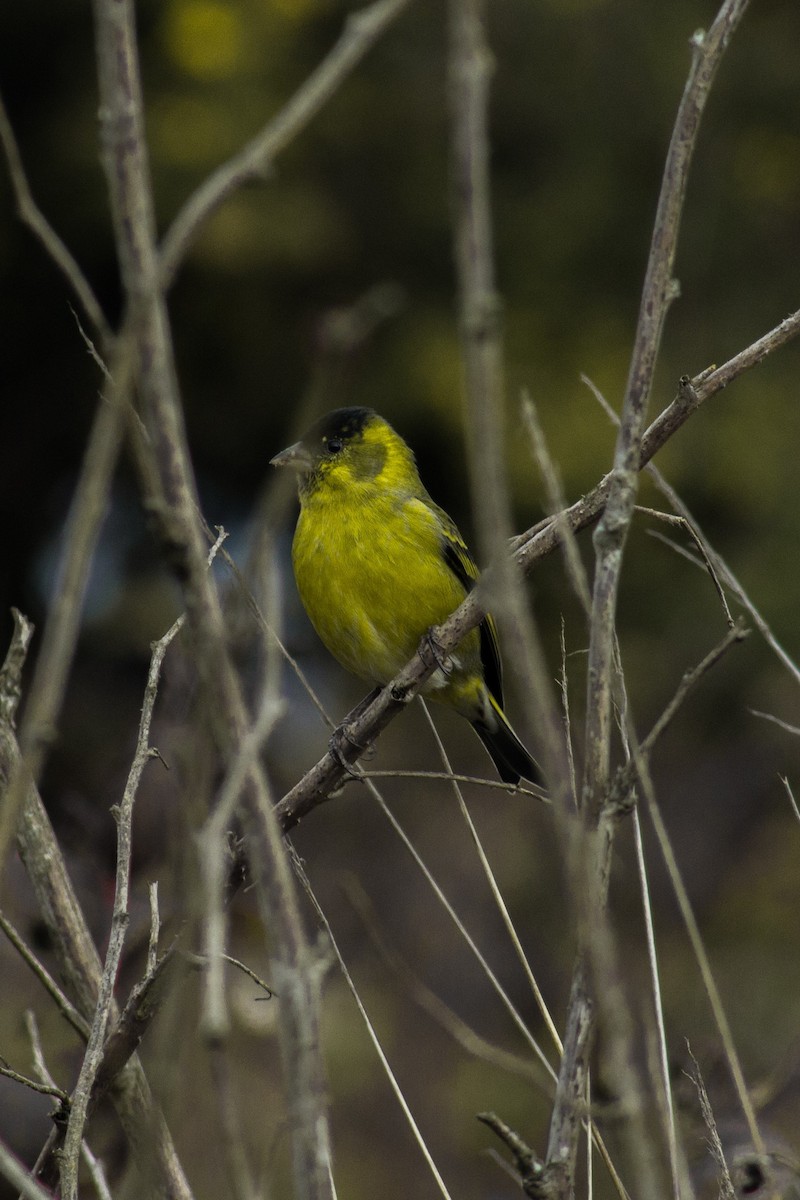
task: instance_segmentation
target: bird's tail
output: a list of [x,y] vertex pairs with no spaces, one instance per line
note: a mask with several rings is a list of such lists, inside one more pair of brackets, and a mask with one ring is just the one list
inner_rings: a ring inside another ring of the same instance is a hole
[[507,783],[517,785],[522,778],[534,783],[541,783],[541,773],[537,765],[514,731],[502,710],[493,697],[489,694],[491,713],[488,720],[481,718],[474,721],[473,725],[492,759],[502,780]]

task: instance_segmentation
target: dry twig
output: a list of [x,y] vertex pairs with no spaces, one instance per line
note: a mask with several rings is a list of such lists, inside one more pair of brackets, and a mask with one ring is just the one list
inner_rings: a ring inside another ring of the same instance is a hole
[[101,1065],[106,1034],[112,1011],[114,990],[129,918],[128,907],[132,845],[132,821],[135,798],[145,766],[152,756],[149,738],[162,664],[168,648],[183,624],[180,618],[160,640],[154,644],[141,715],[136,748],[121,804],[112,811],[117,825],[117,847],[115,893],[109,942],[101,978],[96,1008],[78,1080],[73,1093],[60,1163],[63,1200],[77,1200],[79,1156],[94,1083]]

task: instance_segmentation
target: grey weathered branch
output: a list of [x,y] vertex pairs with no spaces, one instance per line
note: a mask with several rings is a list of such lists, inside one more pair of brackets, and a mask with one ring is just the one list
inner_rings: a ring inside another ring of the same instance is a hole
[[[146,435],[139,448],[143,488],[172,565],[183,587],[187,617],[186,626],[199,678],[199,704],[225,767],[229,766],[248,732],[250,721],[227,645],[227,632],[215,584],[206,569],[206,547],[178,387],[155,232],[152,190],[146,156],[140,75],[131,0],[94,0],[104,157],[129,318],[136,338],[138,390]],[[290,1101],[295,1186],[298,1200],[325,1200],[332,1194],[326,1099],[319,1045],[318,997],[314,984],[314,955],[306,939],[291,871],[269,801],[269,789],[260,764],[254,763],[247,774],[243,803],[258,898],[273,947],[272,975],[279,984],[286,1085]]]
[[14,192],[18,217],[29,227],[70,285],[90,322],[106,341],[110,336],[110,331],[101,307],[86,277],[71,252],[37,205],[30,187],[11,123],[3,102],[0,97],[0,138],[8,166],[10,179]]
[[77,1200],[79,1164],[82,1140],[97,1075],[103,1060],[106,1034],[111,1018],[115,986],[129,920],[128,903],[132,847],[132,825],[134,802],[144,769],[151,756],[149,738],[161,669],[167,649],[183,624],[180,618],[153,647],[150,666],[140,720],[136,749],[121,803],[114,813],[117,827],[116,883],[110,935],[99,986],[97,1003],[77,1083],[73,1091],[60,1165],[62,1195],[65,1200]]
[[[86,1022],[90,1023],[94,1015],[101,972],[101,967],[95,946],[71,884],[53,829],[36,788],[29,781],[19,821],[17,845],[32,884],[42,918],[46,925],[67,993]],[[163,1122],[154,1114],[156,1110],[138,1058],[133,1058],[115,1080],[111,1095],[129,1140],[143,1155],[143,1162],[158,1161],[162,1182],[160,1195],[171,1200],[191,1200],[191,1194],[184,1180]],[[21,754],[12,730],[0,724],[0,790],[19,769]]]
[[[586,1096],[589,1045],[596,1018],[590,978],[594,967],[603,983],[609,1060],[621,1067],[620,1089],[630,1094],[637,1120],[642,1117],[628,1032],[615,993],[616,970],[614,949],[609,938],[602,937],[613,840],[613,814],[607,807],[616,670],[616,606],[625,546],[635,506],[647,409],[667,310],[677,291],[672,274],[689,171],[701,118],[722,55],[747,6],[748,0],[724,0],[708,33],[696,33],[692,39],[693,60],[675,122],[663,174],[607,499],[594,536],[596,558],[590,631],[584,773],[582,803],[590,837],[591,859],[587,860],[588,914],[575,966],[570,1004],[570,1019],[548,1140],[547,1164],[559,1179],[558,1195],[565,1199],[571,1194],[578,1144],[577,1113]],[[631,1139],[641,1187],[652,1174],[641,1132]]]
[[539,755],[545,766],[552,798],[559,816],[574,808],[565,738],[543,652],[524,589],[521,571],[507,550],[513,529],[504,432],[505,387],[500,299],[495,284],[489,159],[488,110],[492,59],[484,31],[485,0],[450,0],[450,90],[455,263],[457,268],[462,367],[473,517],[478,538],[479,561],[487,565],[486,602],[499,624],[504,644],[515,648],[506,661],[521,694],[530,698],[531,724],[539,733]]

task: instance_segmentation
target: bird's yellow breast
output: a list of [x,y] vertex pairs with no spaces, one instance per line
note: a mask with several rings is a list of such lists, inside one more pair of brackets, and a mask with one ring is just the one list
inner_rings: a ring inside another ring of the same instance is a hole
[[[348,670],[371,682],[386,684],[414,654],[425,631],[444,621],[465,597],[465,589],[443,559],[440,526],[434,511],[420,498],[390,490],[377,481],[338,488],[332,479],[304,495],[293,544],[293,563],[298,589],[309,616],[325,646]],[[479,636],[473,632],[458,649],[462,659],[469,659],[469,673],[476,671],[479,658]]]

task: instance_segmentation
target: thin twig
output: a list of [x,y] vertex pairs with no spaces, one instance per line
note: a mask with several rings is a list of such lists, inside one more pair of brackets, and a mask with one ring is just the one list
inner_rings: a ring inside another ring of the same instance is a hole
[[[708,34],[693,37],[694,57],[677,115],[664,170],[606,504],[594,536],[596,556],[589,649],[583,802],[590,828],[597,830],[604,822],[603,808],[609,781],[615,665],[615,622],[618,591],[625,544],[634,508],[642,454],[644,426],[656,360],[667,310],[675,294],[672,273],[684,196],[700,118],[722,54],[745,9],[747,0],[725,0]],[[579,1133],[578,1110],[586,1085],[587,1058],[585,1050],[594,1022],[588,987],[588,958],[602,949],[592,920],[588,930],[594,944],[582,943],[576,962],[571,1003],[584,1009],[582,1019],[571,1012],[559,1081],[559,1088],[550,1126],[547,1161],[558,1175],[560,1196],[568,1197],[573,1187]],[[589,911],[597,914],[605,906],[612,845],[612,830],[603,830],[602,849],[589,873]],[[648,1172],[650,1163],[640,1156],[639,1169]],[[623,1016],[607,1007],[608,1014],[621,1020]],[[646,1191],[645,1176],[638,1181]]]
[[62,1106],[66,1107],[69,1103],[69,1094],[62,1089],[50,1083],[38,1082],[26,1076],[15,1071],[0,1060],[0,1075],[24,1086],[38,1093],[55,1097],[60,1101]]
[[781,780],[790,802],[793,812],[799,823],[800,821],[800,808],[794,796],[792,788],[787,777],[783,776]]
[[568,683],[565,621],[562,614],[560,625],[560,668],[558,680],[559,691],[561,692],[565,743],[567,747],[570,787],[573,798],[577,793],[575,758],[572,740],[572,729]]
[[129,918],[128,907],[132,845],[132,823],[134,802],[145,766],[152,756],[149,738],[162,664],[168,648],[183,624],[180,618],[153,646],[149,671],[142,707],[135,753],[120,807],[112,810],[117,824],[117,857],[115,891],[110,937],[101,979],[96,1010],[80,1072],[72,1097],[60,1166],[64,1200],[77,1200],[80,1149],[94,1083],[102,1061],[104,1041],[111,1013],[114,987],[120,962]]
[[[266,995],[257,998],[262,1000],[277,997],[278,993],[267,982],[245,963],[233,956],[226,953],[221,956],[224,961],[235,967],[253,981]],[[206,970],[209,965],[208,956],[204,954],[188,953],[184,956],[190,964],[200,969]]]
[[9,169],[9,174],[14,191],[18,216],[27,225],[42,244],[46,252],[60,270],[75,294],[91,323],[106,343],[110,342],[111,334],[101,307],[85,275],[71,253],[37,205],[33,197],[13,130],[4,103],[0,97],[0,136]]
[[667,1145],[675,1200],[681,1200],[677,1134],[669,1062],[667,1039],[663,1007],[662,993],[647,867],[645,858],[639,812],[636,808],[633,813],[633,831],[637,870],[642,900],[642,909],[645,925],[645,934],[658,1046],[658,1068],[663,1096],[663,1107],[667,1132]]
[[158,881],[151,881],[148,891],[150,906],[150,927],[146,965],[146,974],[152,973],[155,969],[158,957],[158,944],[160,929],[160,921],[158,901]]
[[8,939],[45,988],[62,1014],[84,1041],[89,1037],[90,1025],[72,1003],[38,958],[28,946],[17,930],[4,914],[0,910],[0,927]]
[[462,373],[465,398],[465,424],[473,518],[477,536],[479,562],[488,566],[483,578],[483,599],[496,619],[504,642],[515,649],[506,662],[521,696],[527,697],[530,727],[536,731],[537,747],[557,816],[562,826],[574,804],[569,787],[568,755],[544,652],[529,606],[519,566],[508,551],[513,529],[504,437],[505,389],[500,299],[495,281],[489,161],[489,87],[494,64],[485,33],[486,0],[449,0],[449,49],[450,133],[453,186],[454,253],[457,274]]
[[493,1131],[513,1155],[520,1183],[525,1194],[532,1200],[553,1200],[555,1193],[546,1173],[545,1165],[534,1153],[529,1145],[504,1121],[495,1112],[482,1112],[477,1114],[477,1119]]
[[294,854],[294,868],[318,917],[326,933],[346,983],[352,995],[390,1085],[397,1099],[441,1196],[447,1200],[451,1200],[450,1193],[435,1163],[422,1133],[412,1113],[404,1094],[390,1065],[375,1028],[370,1018],[343,957],[328,920],[317,900],[299,858]]
[[14,626],[11,640],[0,673],[0,720],[12,729],[15,727],[17,710],[22,694],[22,673],[27,657],[28,650],[34,631],[34,626],[17,608],[11,607],[11,613]]
[[702,1115],[708,1134],[708,1144],[717,1167],[720,1192],[720,1200],[736,1200],[736,1194],[726,1161],[713,1112],[698,1063],[687,1040],[687,1051],[692,1063],[692,1073],[684,1072],[694,1085],[697,1091]]
[[525,1041],[548,1073],[552,1074],[550,1063],[516,1007],[462,921],[395,816],[374,784],[367,781],[366,786],[413,859],[478,963],[483,973]]
[[101,1160],[95,1156],[85,1140],[82,1145],[82,1155],[99,1200],[113,1200]]
[[[416,1004],[421,1008],[468,1054],[483,1061],[496,1068],[522,1078],[544,1090],[546,1095],[552,1095],[552,1086],[548,1089],[543,1086],[542,1072],[530,1060],[488,1041],[473,1029],[421,980],[406,960],[380,931],[376,915],[360,881],[355,876],[348,876],[341,882],[344,893],[361,920],[374,946],[390,969],[409,993]],[[553,1073],[548,1076],[551,1085],[555,1077]]]
[[[141,80],[132,0],[94,0],[104,161],[111,200],[121,273],[127,301],[136,319],[139,394],[146,436],[136,445],[143,492],[184,591],[188,634],[198,672],[198,699],[224,767],[232,761],[250,723],[241,687],[230,657],[226,627],[216,586],[207,573],[205,533],[198,516],[199,504],[182,408],[163,286],[162,263],[157,252],[154,204],[146,150]],[[281,995],[281,1042],[288,1099],[295,1119],[292,1123],[293,1175],[298,1200],[330,1200],[331,1180],[327,1103],[319,1034],[319,996],[315,973],[316,963],[303,926],[295,885],[277,827],[267,781],[260,763],[253,763],[243,798],[244,818],[251,845],[256,897],[270,937],[274,976]]]
[[102,1057],[96,1074],[90,1111],[113,1085],[137,1049],[161,1006],[177,956],[178,941],[177,937],[155,964],[131,990],[117,1021],[104,1043]]
[[[497,881],[458,783],[453,779],[453,789],[460,813],[475,848],[481,868],[488,884],[496,907],[532,992],[535,1002],[559,1056],[563,1049],[559,1035],[543,995],[529,963]],[[420,696],[420,703],[436,743],[438,752],[446,769],[450,767],[449,759],[425,700]],[[555,1071],[550,1070],[551,1077],[555,1080]]]
[[567,506],[558,470],[550,454],[537,409],[529,395],[523,392],[521,404],[523,418],[536,462],[545,485],[549,512],[557,525],[564,554],[568,579],[585,613],[589,614],[591,606],[591,593],[585,568],[577,545],[576,536],[565,517]]
[[55,1082],[46,1063],[37,1019],[33,1010],[27,1009],[24,1015],[24,1022],[31,1045],[35,1069],[41,1081],[47,1086],[56,1087]]
[[52,1193],[40,1186],[9,1148],[0,1140],[0,1172],[20,1195],[25,1200],[52,1200]]
[[662,854],[700,972],[709,1002],[720,1036],[731,1074],[753,1144],[758,1154],[764,1156],[765,1148],[725,1010],[702,938],[653,789],[645,761],[640,764],[640,783]]
[[726,633],[717,645],[694,667],[685,672],[674,694],[640,745],[640,750],[643,755],[649,755],[655,744],[665,731],[687,698],[701,680],[733,646],[743,641],[748,635],[748,630],[745,626],[743,620],[739,619]]
[[795,737],[800,736],[800,727],[791,724],[773,714],[750,708],[747,711],[754,716],[772,723],[776,725],[781,729]]
[[[415,779],[428,781],[451,782],[474,785],[483,789],[504,791],[508,793],[509,785],[502,781],[485,777],[431,770],[414,770],[398,769],[376,770],[363,770],[362,779]],[[531,798],[547,805],[551,803],[548,796],[540,789],[520,783],[514,787],[514,794]]]

